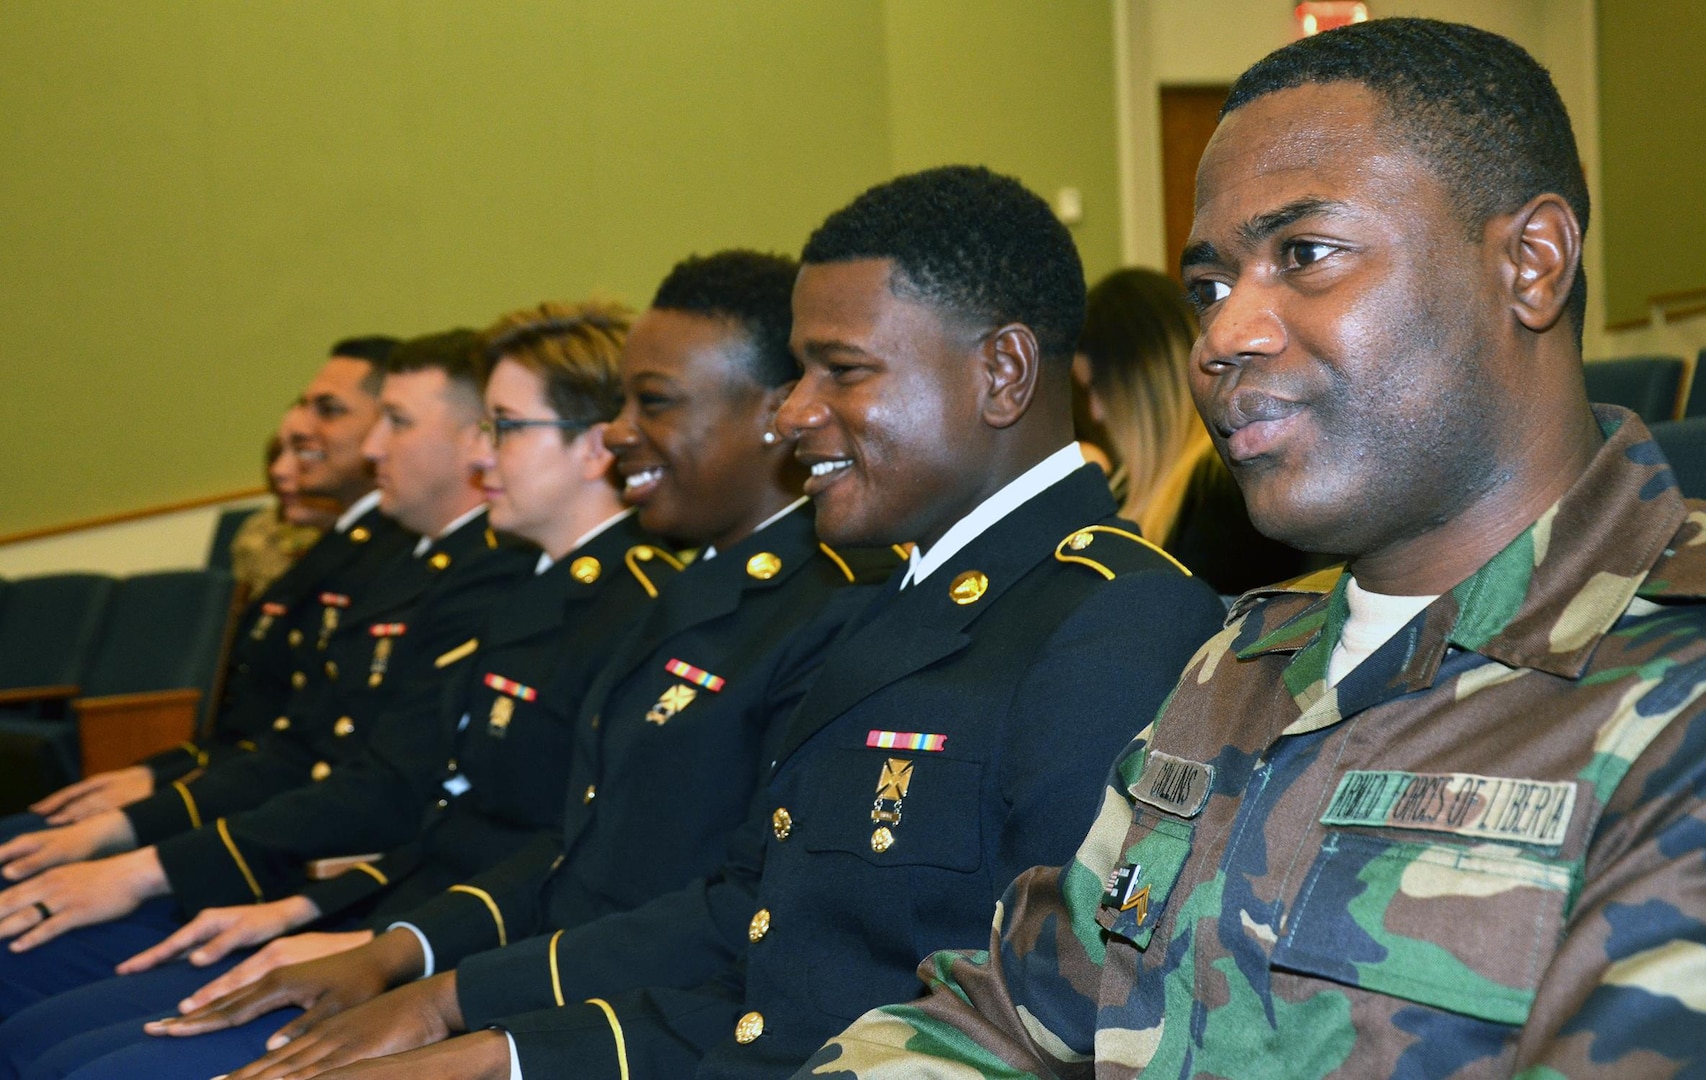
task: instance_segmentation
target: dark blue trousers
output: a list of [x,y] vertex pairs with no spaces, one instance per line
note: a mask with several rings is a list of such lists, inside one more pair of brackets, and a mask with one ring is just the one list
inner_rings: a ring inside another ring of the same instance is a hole
[[167,896],[146,901],[126,918],[73,930],[27,952],[15,953],[0,947],[0,1019],[9,1018],[41,1000],[112,976],[115,964],[160,941],[181,926],[175,902]]
[[228,1072],[265,1054],[266,1038],[301,1012],[293,1008],[270,1014],[239,1028],[192,1038],[154,1037],[142,1031],[144,1021],[177,1014],[176,1003],[247,956],[244,952],[203,968],[175,962],[138,975],[108,978],[39,1002],[0,1026],[0,1080],[58,1080],[62,1078],[133,1077],[198,1080]]

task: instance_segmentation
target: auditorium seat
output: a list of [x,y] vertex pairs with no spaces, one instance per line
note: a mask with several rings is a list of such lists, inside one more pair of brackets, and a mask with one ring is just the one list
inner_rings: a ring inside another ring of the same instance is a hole
[[71,685],[50,695],[61,701],[70,696],[69,710],[38,709],[35,713],[14,713],[0,719],[0,779],[15,779],[17,783],[0,783],[8,802],[26,803],[82,774],[124,766],[193,735],[201,702],[211,700],[210,691],[217,669],[232,585],[230,574],[215,569],[142,574],[123,580],[112,589],[89,661]]
[[255,508],[251,506],[235,509],[229,509],[220,513],[216,521],[206,562],[207,568],[230,571],[232,567],[231,544],[243,522],[255,512]]
[[1693,378],[1684,412],[1684,417],[1692,417],[1706,414],[1706,376],[1706,349],[1702,348],[1697,356]]
[[97,574],[57,574],[15,580],[9,584],[0,613],[0,814],[19,810],[64,778],[64,755],[46,735],[63,722],[68,702],[76,694],[98,640],[102,619],[116,582],[109,576]]
[[1682,358],[1671,356],[1638,356],[1586,363],[1583,367],[1589,401],[1619,405],[1631,409],[1647,424],[1674,419],[1684,365]]
[[1706,498],[1706,416],[1696,416],[1677,421],[1652,425],[1652,432],[1670,464],[1683,494],[1692,498]]

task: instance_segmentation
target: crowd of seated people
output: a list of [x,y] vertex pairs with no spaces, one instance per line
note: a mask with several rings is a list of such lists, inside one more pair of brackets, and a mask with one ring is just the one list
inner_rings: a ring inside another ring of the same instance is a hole
[[1204,160],[1183,279],[1124,269],[1088,290],[1072,235],[1037,194],[981,166],[936,167],[879,184],[825,217],[794,258],[735,248],[681,259],[638,311],[604,300],[529,305],[476,330],[341,341],[281,421],[268,471],[279,504],[251,530],[280,557],[241,616],[215,722],[197,743],[71,785],[0,829],[0,1078],[658,1077],[1553,1075],[1689,1075],[1706,1055],[1706,695],[1706,515],[1685,501],[1639,418],[1586,402],[1579,359],[1586,197],[1568,121],[1545,72],[1507,40],[1454,24],[1393,18],[1333,31],[1272,54],[1239,80]]

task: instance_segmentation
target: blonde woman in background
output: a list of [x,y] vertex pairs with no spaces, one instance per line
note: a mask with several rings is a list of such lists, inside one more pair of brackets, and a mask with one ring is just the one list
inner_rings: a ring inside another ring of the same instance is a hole
[[1237,485],[1217,454],[1191,399],[1188,381],[1189,356],[1197,334],[1197,320],[1176,281],[1154,270],[1127,267],[1109,274],[1088,292],[1086,321],[1072,369],[1082,397],[1077,412],[1080,439],[1107,457],[1110,485],[1125,517],[1137,522],[1144,536],[1167,550],[1223,595],[1301,574],[1316,561],[1260,535],[1249,522]]

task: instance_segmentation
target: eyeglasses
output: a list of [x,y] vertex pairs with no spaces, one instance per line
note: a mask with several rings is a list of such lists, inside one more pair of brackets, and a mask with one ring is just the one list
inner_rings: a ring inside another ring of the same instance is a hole
[[507,435],[522,429],[537,427],[551,427],[566,431],[585,431],[590,425],[583,422],[558,419],[521,419],[505,417],[483,420],[479,424],[479,430],[496,446],[501,445]]

